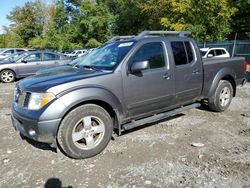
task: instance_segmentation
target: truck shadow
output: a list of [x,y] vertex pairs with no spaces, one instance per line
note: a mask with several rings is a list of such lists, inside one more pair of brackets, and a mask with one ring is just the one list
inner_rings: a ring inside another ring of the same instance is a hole
[[177,115],[162,119],[163,120],[156,121],[152,123],[148,123],[140,126],[138,127],[132,128],[134,129],[127,130],[122,132],[121,136],[128,134],[132,132],[140,130],[148,127],[153,126],[157,124],[162,123],[166,121],[171,121],[169,120],[175,119],[181,117],[185,115],[184,113],[179,113],[181,114],[177,114]]
[[45,150],[47,150],[57,153],[57,152],[56,148],[51,147],[49,144],[38,142],[31,139],[22,135],[20,135],[22,139],[26,141],[34,147],[38,149]]

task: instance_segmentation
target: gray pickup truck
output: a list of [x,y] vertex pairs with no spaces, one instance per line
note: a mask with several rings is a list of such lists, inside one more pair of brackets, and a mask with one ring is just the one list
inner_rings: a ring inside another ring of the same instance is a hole
[[197,44],[193,39],[186,37],[190,32],[156,31],[145,31],[136,36],[114,37],[104,45],[87,55],[78,63],[51,69],[20,81],[16,86],[12,108],[12,119],[14,127],[24,136],[37,141],[51,144],[51,146],[59,148],[68,156],[72,158],[87,158],[98,154],[106,147],[110,140],[114,131],[119,135],[125,130],[131,129],[139,126],[158,121],[177,114],[189,109],[198,107],[203,103],[208,104],[211,110],[221,112],[227,109],[232,99],[236,94],[236,86],[245,84],[245,58],[233,58],[202,60]]

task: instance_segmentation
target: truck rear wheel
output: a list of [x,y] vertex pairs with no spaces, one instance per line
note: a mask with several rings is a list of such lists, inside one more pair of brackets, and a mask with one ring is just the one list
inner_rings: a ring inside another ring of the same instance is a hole
[[216,90],[213,96],[209,99],[209,103],[208,104],[210,109],[217,112],[221,112],[226,110],[229,106],[231,102],[233,95],[233,88],[230,82],[226,80],[221,80],[218,85]]
[[110,116],[106,110],[99,106],[94,104],[87,104],[78,107],[74,109],[66,115],[61,124],[58,131],[57,138],[59,145],[65,154],[72,158],[78,159],[82,159],[91,157],[96,155],[103,151],[109,142],[111,138],[113,129],[112,120]]

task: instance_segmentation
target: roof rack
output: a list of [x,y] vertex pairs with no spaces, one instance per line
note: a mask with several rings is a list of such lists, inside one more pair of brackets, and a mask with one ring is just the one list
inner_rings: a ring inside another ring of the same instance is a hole
[[135,37],[136,36],[132,35],[130,36],[115,36],[111,38],[111,39],[106,42],[109,43],[122,40],[131,39]]
[[189,35],[192,33],[188,31],[144,31],[140,33],[137,37],[139,38],[149,35],[156,35],[154,34],[158,35],[162,34],[169,35],[179,35],[181,37],[186,37],[184,36]]
[[135,38],[140,38],[151,35],[163,35],[161,34],[170,35],[178,35],[180,37],[186,37],[186,36],[191,34],[191,32],[187,31],[144,31],[142,32],[138,35],[137,36],[133,35],[127,36],[115,36],[108,40],[107,43],[109,43],[119,41]]

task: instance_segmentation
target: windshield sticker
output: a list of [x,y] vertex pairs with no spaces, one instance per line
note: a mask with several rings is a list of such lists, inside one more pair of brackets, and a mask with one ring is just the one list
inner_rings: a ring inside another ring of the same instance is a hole
[[127,42],[129,43],[125,43],[119,44],[118,48],[119,47],[127,47],[132,45],[134,43],[132,42]]

